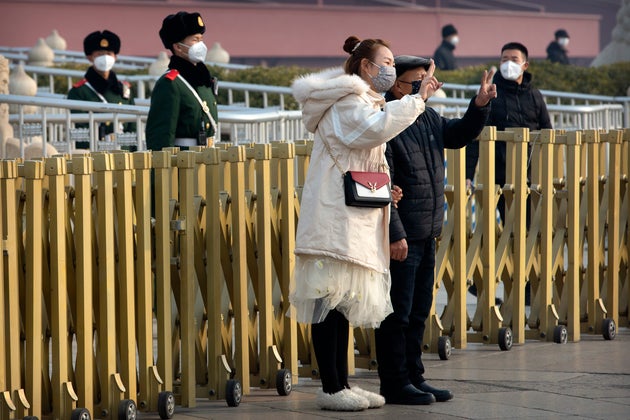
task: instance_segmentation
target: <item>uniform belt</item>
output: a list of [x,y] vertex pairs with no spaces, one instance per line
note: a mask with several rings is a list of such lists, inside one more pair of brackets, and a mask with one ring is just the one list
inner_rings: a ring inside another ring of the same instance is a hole
[[198,139],[194,138],[175,138],[174,145],[175,146],[186,147],[197,146],[198,144]]

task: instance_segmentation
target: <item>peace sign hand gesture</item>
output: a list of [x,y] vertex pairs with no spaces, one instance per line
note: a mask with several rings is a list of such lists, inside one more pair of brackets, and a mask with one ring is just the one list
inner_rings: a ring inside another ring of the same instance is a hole
[[436,67],[433,59],[431,59],[431,63],[429,68],[425,76],[422,80],[421,86],[420,87],[419,94],[424,101],[428,100],[436,91],[442,87],[443,83],[438,81],[434,76],[434,72]]
[[478,107],[483,107],[487,105],[491,100],[497,97],[497,91],[496,84],[492,83],[493,78],[496,71],[496,67],[492,67],[488,73],[488,70],[484,70],[479,90],[475,100],[475,105]]

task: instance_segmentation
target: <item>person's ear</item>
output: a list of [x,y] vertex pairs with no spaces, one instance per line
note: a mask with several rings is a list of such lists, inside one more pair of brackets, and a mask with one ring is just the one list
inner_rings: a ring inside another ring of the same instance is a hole
[[523,71],[527,70],[529,66],[529,62],[527,60],[523,65]]
[[368,70],[367,67],[369,63],[369,60],[365,58],[362,58],[360,64],[361,62],[360,67],[363,71],[367,71]]

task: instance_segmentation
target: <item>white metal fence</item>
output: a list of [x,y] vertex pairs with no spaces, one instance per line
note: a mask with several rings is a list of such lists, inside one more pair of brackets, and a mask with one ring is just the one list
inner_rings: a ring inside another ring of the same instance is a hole
[[[14,129],[14,134],[21,142],[22,154],[24,146],[37,137],[63,151],[72,151],[74,141],[89,141],[93,150],[117,148],[124,145],[135,145],[140,150],[145,149],[144,128],[150,102],[148,94],[157,77],[148,74],[136,75],[118,74],[119,78],[134,84],[136,92],[135,106],[109,104],[67,100],[63,94],[56,93],[55,80],[64,76],[68,87],[84,77],[84,71],[25,65],[24,70],[37,81],[38,93],[36,97],[24,97],[12,95],[0,95],[0,103],[12,104],[12,110],[9,120]],[[302,126],[300,111],[285,111],[287,100],[291,95],[291,89],[287,87],[228,82],[219,82],[219,90],[226,93],[227,105],[219,105],[219,128],[222,140],[233,143],[262,142],[277,140],[290,141],[312,137]],[[630,97],[615,97],[548,91],[542,91],[555,129],[610,129],[630,127]],[[443,90],[449,95],[445,98],[434,97],[428,103],[445,117],[460,117],[466,112],[470,98],[476,93],[477,85],[444,84]],[[117,123],[136,122],[137,133],[118,133],[102,141],[98,137],[98,123],[109,121]],[[118,56],[117,68],[146,68],[155,60],[150,58]],[[27,61],[27,48],[4,48],[0,46],[0,53],[14,63]],[[55,51],[55,62],[73,62],[89,64],[81,52]],[[89,129],[76,129],[76,123],[87,123]],[[259,107],[253,107],[253,95],[262,103]],[[243,68],[248,66],[224,65],[231,68]],[[31,107],[37,107],[37,112],[29,112]]]
[[[140,150],[146,149],[144,129],[149,108],[145,105],[124,105],[68,100],[59,95],[37,96],[0,95],[0,103],[6,103],[16,108],[16,112],[10,114],[9,121],[13,126],[15,137],[21,140],[22,154],[24,145],[32,142],[35,137],[40,137],[44,143],[49,143],[60,151],[70,152],[74,150],[74,141],[89,141],[93,150],[111,149],[126,145],[136,146]],[[221,140],[233,143],[262,143],[277,140],[289,141],[310,138],[311,134],[306,131],[303,125],[300,111],[291,111],[269,108],[257,108],[229,105],[219,107],[219,129]],[[618,104],[584,106],[548,105],[554,128],[577,129],[599,128],[604,129],[623,128],[623,106]],[[432,98],[428,104],[435,108],[443,115],[449,117],[459,117],[465,113],[469,100],[448,98]],[[101,141],[98,137],[98,125],[102,122],[112,122],[116,128],[120,123],[135,122],[137,129],[137,133],[118,133]],[[74,128],[79,123],[87,124],[90,128],[82,130]],[[24,112],[29,107],[36,107],[36,113]]]
[[[15,106],[17,110],[9,116],[9,123],[14,127],[14,136],[20,140],[22,157],[24,153],[24,147],[34,141],[41,139],[42,143],[49,143],[59,151],[71,153],[75,150],[74,143],[78,141],[90,141],[90,150],[106,150],[117,149],[123,146],[135,146],[140,150],[146,150],[144,130],[149,107],[137,105],[122,105],[70,100],[56,97],[36,96],[0,95],[0,102]],[[219,106],[218,130],[222,135],[222,140],[235,144],[244,143],[261,143],[279,140],[291,141],[310,137],[303,128],[300,111],[291,111],[260,108],[256,109],[233,106]],[[135,122],[137,127],[137,133],[118,133],[107,137],[103,140],[98,138],[98,124],[102,122],[112,122],[116,128],[120,123]],[[74,128],[80,123],[88,124],[87,130]],[[37,112],[32,113],[25,112],[26,107],[36,107]],[[73,109],[81,113],[70,113]]]

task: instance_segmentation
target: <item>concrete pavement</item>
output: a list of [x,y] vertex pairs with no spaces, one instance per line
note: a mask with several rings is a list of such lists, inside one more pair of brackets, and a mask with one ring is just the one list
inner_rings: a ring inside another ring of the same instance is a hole
[[[253,388],[250,394],[244,396],[240,406],[231,408],[223,401],[210,401],[198,399],[195,409],[177,406],[174,419],[179,420],[215,419],[219,420],[272,419],[276,420],[295,419],[303,420],[328,419],[398,418],[447,419],[504,419],[509,418],[630,420],[630,328],[619,328],[616,340],[606,341],[599,335],[582,335],[581,342],[562,344],[538,341],[528,341],[523,345],[514,345],[510,351],[500,351],[497,345],[469,344],[466,350],[454,349],[449,360],[440,360],[437,354],[425,354],[424,359],[427,370],[426,377],[433,386],[450,388],[456,396],[452,401],[424,406],[407,406],[387,405],[381,408],[351,413],[322,411],[315,406],[315,393],[320,385],[319,381],[301,377],[288,397],[279,396],[274,389]],[[376,371],[358,370],[349,383],[378,392],[379,382]],[[158,413],[139,413],[139,419],[159,419]]]

